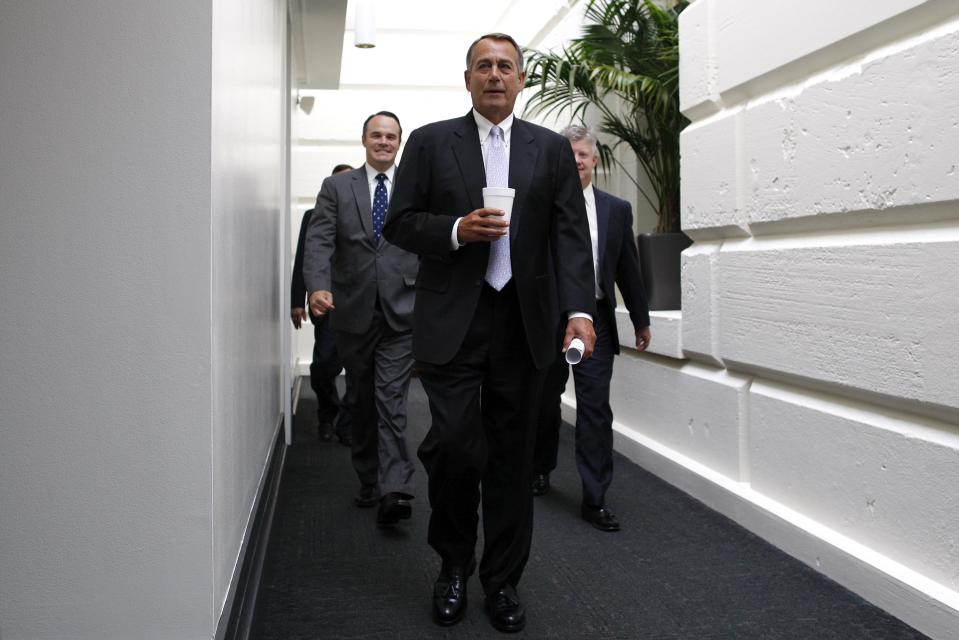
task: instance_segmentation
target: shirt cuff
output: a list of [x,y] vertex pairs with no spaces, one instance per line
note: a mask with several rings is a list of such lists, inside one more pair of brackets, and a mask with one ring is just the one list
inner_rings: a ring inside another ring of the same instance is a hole
[[463,217],[459,217],[454,223],[452,228],[451,237],[450,250],[455,251],[466,244],[458,242],[458,226]]
[[593,320],[592,315],[584,312],[568,312],[568,320],[575,318],[585,318],[592,322]]

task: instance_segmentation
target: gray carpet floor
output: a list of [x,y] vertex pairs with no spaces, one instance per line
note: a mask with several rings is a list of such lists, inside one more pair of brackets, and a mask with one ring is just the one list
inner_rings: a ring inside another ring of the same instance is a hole
[[[574,465],[571,428],[564,428],[552,493],[537,500],[532,555],[518,591],[528,606],[528,625],[518,638],[593,638],[667,640],[872,640],[919,639],[925,636],[790,557],[699,502],[617,455],[614,482],[607,501],[624,526],[621,533],[599,532],[579,519],[579,480]],[[475,577],[469,583],[470,607],[464,620],[453,628],[439,628],[431,622],[429,595],[440,563],[425,541],[428,510],[425,474],[417,461],[417,496],[413,504],[413,517],[392,531],[375,528],[375,509],[359,509],[351,503],[358,487],[345,446],[317,441],[314,398],[305,380],[294,425],[296,439],[288,454],[251,636],[259,640],[334,639],[499,638],[482,609],[482,591]],[[430,423],[423,387],[414,378],[409,397],[409,443],[415,450]]]

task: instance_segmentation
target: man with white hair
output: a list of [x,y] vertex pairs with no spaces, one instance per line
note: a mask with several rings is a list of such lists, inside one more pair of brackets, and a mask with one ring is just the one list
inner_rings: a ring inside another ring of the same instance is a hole
[[[582,481],[581,517],[596,528],[608,532],[618,531],[621,526],[606,504],[606,493],[612,481],[612,412],[609,402],[614,355],[619,353],[619,340],[615,315],[616,299],[614,285],[618,285],[634,328],[637,351],[645,351],[650,341],[648,305],[641,279],[630,203],[593,187],[592,174],[599,158],[595,137],[586,127],[571,125],[560,133],[569,140],[573,150],[585,200],[593,254],[597,314],[594,318],[596,341],[592,357],[573,367],[576,401],[575,447],[577,467]],[[549,473],[556,467],[559,430],[561,422],[560,399],[569,376],[569,366],[561,358],[551,367],[544,385],[534,461],[533,495],[545,495],[549,490]]]

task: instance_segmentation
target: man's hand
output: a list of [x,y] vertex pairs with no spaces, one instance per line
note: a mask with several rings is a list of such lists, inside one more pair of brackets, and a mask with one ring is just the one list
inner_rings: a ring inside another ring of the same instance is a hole
[[307,313],[304,307],[294,307],[291,311],[291,318],[294,325],[296,329],[301,329],[302,323],[306,321],[307,317]]
[[563,343],[563,352],[566,352],[572,339],[577,337],[581,339],[585,345],[582,360],[588,359],[592,354],[594,349],[596,337],[593,324],[589,319],[582,317],[569,318],[567,325]]
[[309,297],[309,304],[311,312],[315,315],[322,316],[329,310],[334,309],[332,292],[324,290],[319,290],[311,293]]
[[506,235],[510,223],[504,219],[505,212],[499,209],[491,208],[481,208],[473,211],[460,219],[457,229],[457,238],[460,243],[479,242],[491,242]]
[[642,352],[646,350],[650,344],[651,336],[650,328],[647,326],[635,331],[636,341],[636,349],[638,352]]

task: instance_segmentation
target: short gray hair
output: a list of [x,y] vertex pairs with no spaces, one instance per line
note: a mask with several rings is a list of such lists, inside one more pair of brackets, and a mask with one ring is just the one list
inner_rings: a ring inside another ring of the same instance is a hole
[[498,32],[483,35],[476,39],[469,47],[466,56],[466,69],[469,70],[471,68],[472,56],[475,46],[481,41],[485,39],[490,39],[510,42],[517,53],[518,70],[522,72],[524,68],[524,60],[522,50],[514,38],[507,34]]
[[594,155],[598,155],[598,142],[596,136],[585,126],[574,124],[570,124],[561,131],[559,134],[568,139],[571,143],[579,142],[585,140],[591,143]]

